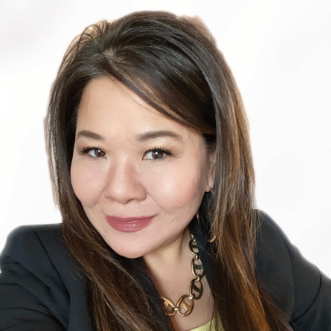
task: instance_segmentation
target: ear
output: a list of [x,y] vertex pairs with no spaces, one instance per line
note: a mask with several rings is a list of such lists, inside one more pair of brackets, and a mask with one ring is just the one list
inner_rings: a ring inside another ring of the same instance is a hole
[[215,174],[216,156],[216,152],[214,149],[214,151],[209,153],[209,166],[208,171],[207,184],[205,192],[213,192],[214,185],[215,181]]

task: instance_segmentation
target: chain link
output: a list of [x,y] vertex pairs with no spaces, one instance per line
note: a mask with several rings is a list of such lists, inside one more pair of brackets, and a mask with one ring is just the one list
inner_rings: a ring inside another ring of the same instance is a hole
[[189,245],[191,251],[193,255],[193,258],[191,262],[191,266],[192,272],[195,277],[191,282],[189,288],[189,294],[184,295],[180,297],[176,304],[175,304],[169,299],[165,297],[161,296],[162,301],[163,300],[165,312],[167,316],[172,316],[177,314],[183,317],[188,316],[192,312],[194,305],[194,300],[200,299],[202,295],[203,288],[201,280],[203,278],[204,274],[202,263],[200,259],[199,254],[198,245],[192,233],[191,238]]

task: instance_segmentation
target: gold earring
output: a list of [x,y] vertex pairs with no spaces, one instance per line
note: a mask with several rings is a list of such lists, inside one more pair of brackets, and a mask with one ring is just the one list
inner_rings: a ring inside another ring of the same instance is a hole
[[214,235],[210,240],[206,240],[211,243],[215,241],[216,239],[216,235]]
[[[211,239],[207,239],[207,241],[211,243],[215,241],[217,237],[215,236],[217,235],[213,235]],[[200,219],[199,210],[196,214],[196,216],[199,226],[200,224]]]

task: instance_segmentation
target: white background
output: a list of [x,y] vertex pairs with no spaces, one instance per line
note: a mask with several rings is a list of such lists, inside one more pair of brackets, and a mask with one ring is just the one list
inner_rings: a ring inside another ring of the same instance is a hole
[[12,229],[23,224],[51,223],[60,222],[61,218],[53,203],[44,144],[43,121],[46,111],[49,90],[63,55],[71,40],[88,25],[102,19],[111,20],[133,11],[142,10],[164,10],[192,16],[199,15],[214,35],[234,74],[242,94],[250,122],[253,153],[257,180],[257,206],[273,217],[307,259],[316,264],[326,274],[331,277],[331,205],[330,201],[331,169],[331,2],[327,0],[284,0],[182,1],[90,1],[0,0],[0,136],[1,148],[0,165],[0,251],[5,243],[5,238]]

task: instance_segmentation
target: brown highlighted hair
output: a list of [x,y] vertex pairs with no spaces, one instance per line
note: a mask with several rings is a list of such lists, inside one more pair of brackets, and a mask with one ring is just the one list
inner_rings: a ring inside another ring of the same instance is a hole
[[[119,256],[110,249],[90,223],[71,185],[70,169],[74,146],[77,114],[81,96],[88,82],[99,77],[112,77],[121,82],[159,112],[186,126],[190,127],[201,133],[208,147],[216,152],[215,184],[212,195],[207,193],[200,207],[211,233],[216,235],[213,254],[213,283],[211,287],[214,301],[213,315],[216,322],[216,330],[221,329],[216,316],[220,316],[225,330],[265,331],[270,330],[292,330],[284,321],[282,313],[268,298],[261,288],[255,276],[255,250],[256,216],[254,210],[254,177],[247,122],[239,91],[228,67],[206,27],[197,20],[164,12],[136,12],[111,22],[103,21],[88,27],[70,45],[64,57],[51,91],[48,111],[45,121],[45,134],[54,196],[63,217],[62,229],[66,245],[82,267],[90,300],[91,316],[97,331],[122,331],[173,330],[172,324],[162,311],[162,302],[149,297],[143,282],[151,282],[141,260],[130,261]],[[144,279],[131,272],[136,268],[142,268]]]

